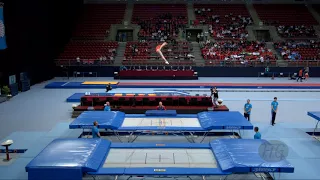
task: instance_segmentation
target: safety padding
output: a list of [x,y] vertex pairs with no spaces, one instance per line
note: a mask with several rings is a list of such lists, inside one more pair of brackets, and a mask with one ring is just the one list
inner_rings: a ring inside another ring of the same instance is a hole
[[111,142],[106,140],[100,139],[57,139],[53,141],[44,149],[26,166],[26,170],[28,173],[29,180],[58,179],[81,179],[83,173],[92,172],[96,172],[104,162],[110,148]]
[[227,112],[204,112],[198,113],[198,116],[199,122],[203,128],[207,130],[220,129],[227,129],[231,130],[244,129],[253,129],[253,125],[247,120],[244,117],[241,113],[234,111],[229,111]]
[[146,116],[177,116],[177,114],[176,110],[164,110],[166,111],[160,110],[147,110],[145,113]]
[[81,115],[76,118],[69,126],[70,129],[79,129],[77,128],[84,129],[91,129],[93,126],[93,122],[96,121],[99,123],[98,128],[109,129],[118,129],[122,124],[125,118],[125,113],[117,111],[87,111],[82,113],[81,114]]
[[320,121],[320,111],[316,112],[310,112],[306,113],[309,114],[307,115],[313,118],[318,121]]
[[292,173],[294,172],[294,168],[288,161],[284,160],[276,162],[269,162],[262,159],[259,153],[259,147],[264,143],[269,143],[265,140],[245,139],[219,139],[211,142],[210,144],[215,156],[217,161],[221,168],[225,172],[239,173],[258,172],[277,172]]
[[140,149],[155,148],[172,148],[197,149],[209,149],[211,148],[210,144],[204,143],[112,143],[110,147],[111,148],[121,148],[119,149],[128,148],[136,148]]

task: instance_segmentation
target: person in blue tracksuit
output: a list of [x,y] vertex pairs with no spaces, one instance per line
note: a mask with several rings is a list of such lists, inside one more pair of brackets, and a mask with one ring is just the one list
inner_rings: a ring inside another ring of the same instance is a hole
[[248,99],[246,104],[244,106],[244,117],[249,121],[250,121],[250,117],[252,106],[250,102],[250,99]]
[[103,106],[106,106],[104,107],[104,111],[111,111],[110,103],[109,102],[105,102],[107,103]]
[[92,129],[92,138],[100,138],[100,135],[98,127],[98,122],[96,121],[92,124],[94,125]]
[[259,131],[259,128],[257,127],[254,128],[255,136],[254,134],[254,139],[261,139],[261,135]]
[[271,124],[273,127],[275,123],[276,125],[275,120],[278,109],[278,106],[277,97],[274,97],[274,100],[271,104],[271,113],[272,115]]

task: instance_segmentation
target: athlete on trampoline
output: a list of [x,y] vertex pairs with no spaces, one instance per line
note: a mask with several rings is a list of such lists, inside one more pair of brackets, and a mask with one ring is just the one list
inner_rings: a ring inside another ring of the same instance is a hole
[[165,41],[163,44],[159,45],[156,47],[156,51],[161,57],[165,62],[166,64],[170,64],[169,63],[164,56],[161,50],[162,50],[163,47],[167,45],[167,44]]

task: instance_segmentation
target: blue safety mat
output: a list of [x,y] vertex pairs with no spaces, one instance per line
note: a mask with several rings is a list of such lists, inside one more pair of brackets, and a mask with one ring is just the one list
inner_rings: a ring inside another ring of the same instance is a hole
[[237,173],[252,172],[281,172],[292,173],[294,172],[294,168],[287,160],[283,160],[274,162],[267,161],[263,159],[259,149],[261,145],[269,142],[265,140],[245,139],[219,139],[211,142],[210,144],[213,150],[215,156],[223,172],[229,172]]
[[166,111],[160,110],[147,110],[145,113],[146,116],[177,116],[177,114],[176,110],[164,110]]
[[253,125],[247,120],[244,117],[240,112],[232,111],[228,111],[226,112],[204,112],[198,113],[199,124],[200,123],[202,127],[203,128],[208,130],[215,129],[253,129]]
[[82,113],[69,125],[70,130],[71,129],[89,129],[93,127],[93,122],[96,121],[99,123],[98,128],[107,129],[117,129],[121,126],[123,122],[125,117],[125,113],[117,111],[86,111]]
[[313,118],[318,121],[320,121],[320,111],[316,111],[318,112],[310,112],[306,113],[309,114],[307,115]]

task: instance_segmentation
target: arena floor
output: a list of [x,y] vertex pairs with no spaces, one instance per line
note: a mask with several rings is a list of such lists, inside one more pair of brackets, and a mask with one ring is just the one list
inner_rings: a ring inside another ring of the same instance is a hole
[[[292,163],[295,168],[295,173],[276,175],[276,179],[319,179],[320,173],[318,166],[320,162],[320,142],[304,132],[312,131],[316,123],[313,119],[307,116],[307,111],[320,111],[319,105],[320,101],[320,92],[222,92],[218,95],[224,100],[224,104],[228,106],[230,110],[242,112],[244,104],[249,97],[253,106],[251,119],[254,126],[259,126],[262,138],[268,140],[279,140],[287,144],[289,149],[288,161]],[[0,136],[1,142],[8,139],[12,139],[15,141],[11,148],[28,149],[25,153],[13,156],[14,160],[11,164],[0,163],[0,180],[18,180],[27,179],[27,174],[24,168],[29,161],[35,156],[49,143],[54,139],[64,137],[70,137],[75,138],[80,135],[81,130],[69,130],[68,126],[71,121],[72,103],[66,103],[65,100],[74,93],[88,92],[88,89],[43,89],[49,81],[31,87],[30,91],[22,93],[8,101],[0,104],[0,117],[1,121],[0,132]],[[286,78],[272,80],[269,78],[201,78],[198,80],[188,80],[187,83],[194,82],[255,83],[294,83]],[[274,96],[278,97],[279,105],[279,110],[275,126],[270,126],[270,104]],[[144,89],[136,89],[115,89],[110,92],[113,93],[153,92],[152,88]],[[70,78],[69,81],[112,81],[112,78]],[[241,138],[253,138],[254,132],[245,132]],[[307,82],[312,83],[320,83],[320,78],[312,78]],[[90,92],[102,92],[102,89],[90,89]],[[62,78],[57,78],[49,82],[62,81]],[[177,139],[177,142],[187,142],[182,138],[181,140]],[[157,142],[161,141],[165,142],[167,139],[157,139]],[[235,176],[227,179],[239,179],[239,177]],[[120,80],[126,82],[137,82],[139,81]],[[154,82],[146,80],[142,82]],[[185,81],[173,81],[176,82],[187,82]],[[168,82],[163,80],[157,82]],[[254,177],[248,177],[245,179],[250,179]]]

